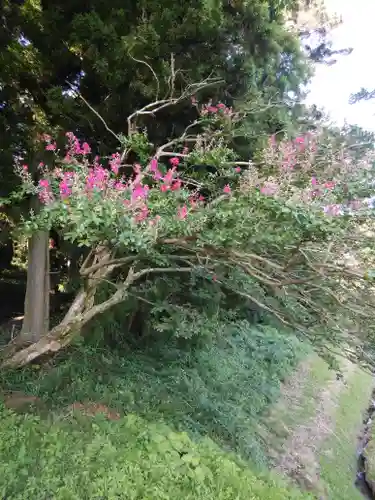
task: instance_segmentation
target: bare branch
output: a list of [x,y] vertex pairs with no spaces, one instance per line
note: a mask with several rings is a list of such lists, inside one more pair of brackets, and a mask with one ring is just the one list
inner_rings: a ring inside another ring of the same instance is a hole
[[151,65],[146,62],[147,61],[140,60],[136,58],[129,53],[130,58],[137,62],[141,64],[143,64],[149,68],[153,75],[156,81],[157,87],[157,89],[155,99],[157,101],[159,96],[160,88],[160,83],[158,78],[154,70]]
[[224,83],[224,80],[217,78],[207,78],[200,82],[188,85],[179,97],[170,97],[165,99],[157,100],[148,104],[142,108],[129,115],[127,119],[128,129],[128,135],[131,136],[136,130],[136,118],[143,115],[154,115],[158,112],[168,107],[173,106],[192,96],[197,92],[208,87],[222,83]]
[[192,271],[193,267],[193,266],[189,267],[185,267],[157,268],[148,268],[138,272],[134,274],[134,281],[145,275],[149,274],[162,273],[183,273],[187,272],[188,273]]
[[92,273],[102,268],[103,267],[113,267],[111,268],[119,267],[134,261],[136,258],[136,256],[130,256],[122,258],[114,259],[107,261],[102,261],[87,268],[81,269],[80,273],[82,277],[88,276]]
[[83,96],[75,87],[68,81],[65,82],[70,86],[72,90],[85,104],[99,119],[103,124],[107,131],[113,135],[119,142],[121,145],[121,140],[119,136],[109,127],[103,118],[88,102]]

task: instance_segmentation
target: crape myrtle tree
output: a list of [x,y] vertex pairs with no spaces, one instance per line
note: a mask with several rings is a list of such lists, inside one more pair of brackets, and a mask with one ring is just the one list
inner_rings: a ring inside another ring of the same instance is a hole
[[[209,296],[219,296],[219,306],[232,294],[259,308],[281,325],[309,338],[321,347],[349,341],[348,324],[359,316],[366,317],[372,313],[365,287],[367,283],[359,266],[345,261],[347,235],[359,217],[365,217],[367,206],[360,200],[355,200],[346,193],[371,174],[371,162],[363,163],[359,170],[351,161],[343,162],[341,151],[334,151],[319,143],[319,136],[310,134],[279,142],[272,135],[262,155],[262,164],[257,165],[239,156],[231,147],[231,137],[246,116],[214,98],[207,102],[200,100],[221,81],[208,77],[177,92],[171,75],[169,96],[152,101],[127,116],[127,135],[117,136],[122,149],[103,159],[92,153],[92,146],[69,130],[63,138],[44,133],[39,139],[50,159],[39,166],[40,178],[35,182],[27,164],[18,163],[16,170],[22,182],[21,192],[36,196],[41,204],[39,210],[31,212],[20,229],[30,235],[55,228],[67,239],[89,250],[80,267],[80,287],[67,313],[47,334],[35,339],[24,331],[3,350],[3,366],[20,367],[45,354],[56,352],[73,341],[92,320],[119,304],[134,299],[146,301],[159,319],[159,330],[172,330],[177,335],[186,336],[183,325],[190,323],[197,327],[193,334],[202,334],[200,322],[220,319],[220,311],[213,312],[189,299],[202,290]],[[160,144],[151,142],[147,132],[147,122],[155,123],[160,113],[169,108],[184,110],[188,104],[191,108],[194,118],[179,135]],[[170,287],[167,295],[158,296],[160,279]],[[108,286],[104,299],[99,292],[102,285]],[[236,306],[232,306],[232,319],[236,317]],[[198,164],[203,168],[198,173],[193,166]]]
[[[0,64],[2,68],[0,78],[1,125],[2,141],[0,148],[2,196],[6,196],[18,180],[13,176],[13,158],[22,158],[34,180],[39,180],[38,164],[46,162],[46,152],[39,147],[38,136],[47,130],[52,136],[62,130],[72,131],[79,139],[89,142],[95,153],[102,157],[120,151],[117,133],[128,134],[126,117],[152,100],[170,96],[172,77],[175,95],[181,95],[188,82],[200,81],[208,76],[224,79],[225,84],[209,89],[209,96],[246,112],[243,130],[232,136],[234,150],[247,157],[261,145],[267,134],[291,128],[296,97],[300,83],[307,77],[307,68],[295,36],[284,28],[284,13],[294,2],[273,2],[197,0],[180,3],[169,1],[118,1],[107,3],[97,0],[90,3],[32,0],[14,2],[7,0],[1,4]],[[48,234],[41,232],[30,238],[27,304],[32,318],[26,313],[24,331],[32,330],[36,338],[46,332],[48,321],[41,322],[42,301],[35,303],[41,292],[49,289],[47,252]],[[157,120],[147,120],[148,140],[159,146],[168,138],[178,137],[194,119],[194,112],[182,101],[179,107],[170,107],[160,110]],[[17,222],[29,207],[31,200],[27,197],[4,206],[8,217]],[[59,249],[72,263],[72,270],[80,254],[74,245]]]

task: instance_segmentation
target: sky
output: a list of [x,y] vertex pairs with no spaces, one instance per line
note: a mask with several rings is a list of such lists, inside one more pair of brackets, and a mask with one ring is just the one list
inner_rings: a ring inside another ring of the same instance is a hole
[[375,45],[375,0],[325,0],[327,8],[342,16],[343,24],[334,30],[332,34],[332,40],[336,49],[353,47],[353,54],[337,56],[337,63],[332,66],[318,65],[312,82],[307,102],[324,108],[330,115],[333,121],[341,125],[346,121],[352,124],[357,124],[369,130],[375,130],[375,100],[349,105],[348,101],[351,93],[359,91],[363,87],[375,90],[375,67],[373,54]]

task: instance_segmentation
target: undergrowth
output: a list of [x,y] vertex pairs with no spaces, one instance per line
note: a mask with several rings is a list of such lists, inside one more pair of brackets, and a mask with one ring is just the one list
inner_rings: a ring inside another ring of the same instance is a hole
[[222,447],[233,450],[243,457],[260,466],[266,465],[265,447],[257,431],[258,420],[269,404],[278,398],[280,383],[294,368],[307,349],[293,337],[266,326],[252,326],[245,322],[240,322],[221,333],[217,341],[197,346],[187,343],[183,348],[174,341],[156,343],[151,347],[132,349],[125,352],[83,345],[70,352],[53,367],[31,367],[22,371],[4,375],[0,382],[4,390],[18,390],[40,397],[54,408],[58,409],[76,401],[97,401],[123,414],[136,413],[151,421],[162,419],[175,429],[189,432],[191,436],[208,436]]
[[20,416],[0,408],[1,425],[0,434],[0,497],[14,500],[46,500],[52,498],[58,500],[105,499],[110,500],[118,498],[129,500],[170,500],[180,498],[186,500],[231,500],[238,499],[267,500],[308,499],[308,495],[293,490],[269,477],[254,476],[249,469],[235,458],[222,452],[208,439],[195,444],[185,433],[175,433],[162,424],[151,424],[136,416],[129,415],[115,422],[98,417],[92,420],[79,416],[42,420],[37,417],[28,415]]

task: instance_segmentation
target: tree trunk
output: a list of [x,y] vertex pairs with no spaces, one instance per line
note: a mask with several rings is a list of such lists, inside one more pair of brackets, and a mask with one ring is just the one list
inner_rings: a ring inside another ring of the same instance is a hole
[[49,296],[50,288],[49,265],[49,233],[46,231],[39,231],[29,239],[28,246],[28,263],[27,282],[24,312],[24,318],[21,335],[25,339],[35,342],[48,333],[49,327]]
[[[107,300],[100,304],[94,305],[96,291],[100,282],[108,278],[114,267],[104,265],[91,273],[87,280],[86,286],[82,288],[76,297],[62,321],[48,332],[44,330],[42,335],[38,337],[27,336],[27,330],[25,325],[25,333],[21,332],[20,336],[11,343],[4,349],[2,367],[10,367],[14,368],[23,366],[44,354],[53,353],[68,345],[71,341],[92,318],[108,309],[123,300],[132,281],[126,282]],[[99,247],[93,252],[92,265],[109,261],[111,257],[110,252],[104,247]],[[30,295],[27,299],[27,308],[31,318],[34,312],[31,308],[33,303],[39,307],[39,311],[44,312],[41,301]],[[44,316],[34,316],[39,328],[44,328],[46,324],[43,320]],[[45,286],[42,282],[39,278],[38,285]],[[37,239],[36,243],[40,244],[41,240]],[[33,261],[31,257],[29,264]]]

